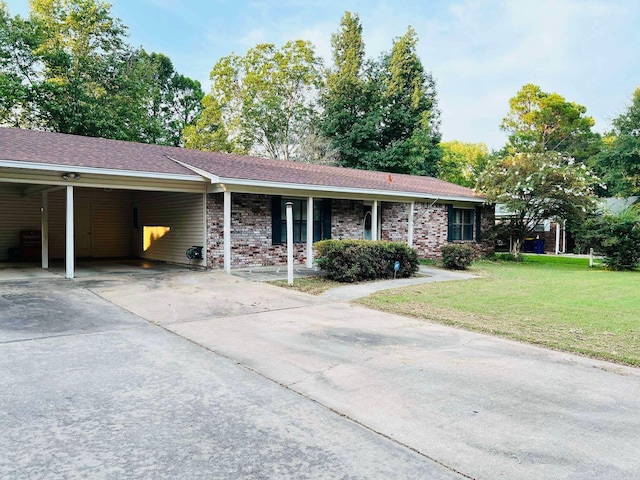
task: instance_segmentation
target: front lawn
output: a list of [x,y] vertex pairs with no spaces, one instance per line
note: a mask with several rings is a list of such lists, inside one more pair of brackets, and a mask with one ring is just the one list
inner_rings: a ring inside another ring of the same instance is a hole
[[357,301],[365,306],[394,313],[406,315],[558,349],[633,365],[640,365],[640,272],[614,272],[601,269],[591,269],[583,263],[526,261],[521,263],[509,262],[477,262],[470,271],[482,277],[474,280],[425,284],[380,292]]

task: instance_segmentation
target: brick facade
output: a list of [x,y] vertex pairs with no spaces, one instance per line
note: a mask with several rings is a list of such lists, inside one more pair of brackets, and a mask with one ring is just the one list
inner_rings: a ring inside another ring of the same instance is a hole
[[[286,245],[272,245],[271,195],[248,194],[232,193],[231,240],[232,267],[253,267],[286,264]],[[414,212],[414,247],[422,258],[436,258],[440,256],[440,247],[447,242],[448,215],[447,205],[416,202]],[[364,217],[365,206],[363,201],[335,199],[332,201],[331,230],[331,239],[363,239]],[[223,193],[207,195],[207,232],[208,236],[207,261],[210,268],[222,268],[224,263],[223,230]],[[381,213],[381,240],[407,242],[410,203],[380,202],[379,206]],[[295,244],[294,260],[296,264],[304,264],[306,260],[306,243]],[[493,208],[485,207],[482,214],[482,230],[489,228],[494,223]],[[486,253],[492,249],[492,245],[467,241],[480,253]]]

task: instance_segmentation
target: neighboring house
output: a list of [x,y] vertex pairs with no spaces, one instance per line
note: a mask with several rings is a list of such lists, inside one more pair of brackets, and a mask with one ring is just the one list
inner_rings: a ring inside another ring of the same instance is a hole
[[209,268],[230,268],[283,264],[286,260],[285,202],[292,201],[296,263],[313,265],[313,242],[327,238],[360,239],[367,238],[407,242],[424,257],[439,257],[441,245],[449,241],[465,241],[481,252],[490,250],[493,245],[480,243],[480,232],[494,224],[494,209],[472,190],[432,178],[282,161],[20,129],[0,128],[0,261],[4,261],[23,244],[22,252],[34,252],[34,244],[40,248],[43,268],[48,268],[49,259],[65,258],[68,277],[73,278],[74,258],[110,258],[133,257],[188,264],[185,252],[190,246],[203,246],[204,259],[194,263]]
[[602,198],[598,200],[599,206],[600,206],[599,210],[604,213],[613,215],[620,214],[624,210],[631,206],[639,203],[639,196],[631,196],[629,197],[624,197]]

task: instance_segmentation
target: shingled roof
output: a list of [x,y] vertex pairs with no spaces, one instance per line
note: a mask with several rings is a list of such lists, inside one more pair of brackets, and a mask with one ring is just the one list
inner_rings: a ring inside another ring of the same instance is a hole
[[420,196],[444,196],[477,201],[482,199],[473,190],[430,177],[360,170],[261,158],[231,154],[201,151],[170,147],[46,132],[8,128],[0,128],[0,160],[57,165],[68,167],[85,167],[99,169],[116,169],[122,171],[148,172],[152,174],[197,175],[188,165],[220,178],[225,184],[235,181],[254,181],[258,183],[283,184],[345,189],[383,191],[407,194],[414,193]]

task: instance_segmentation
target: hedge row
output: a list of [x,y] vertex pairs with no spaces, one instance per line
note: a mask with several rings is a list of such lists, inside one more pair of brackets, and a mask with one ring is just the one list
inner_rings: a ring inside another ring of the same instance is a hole
[[394,278],[394,266],[396,261],[400,263],[400,267],[396,275],[398,278],[409,277],[418,272],[418,256],[415,250],[402,243],[396,242],[355,240],[326,240],[315,243],[317,251],[316,264],[322,269],[326,271],[326,278],[341,282],[352,282],[390,278]]

